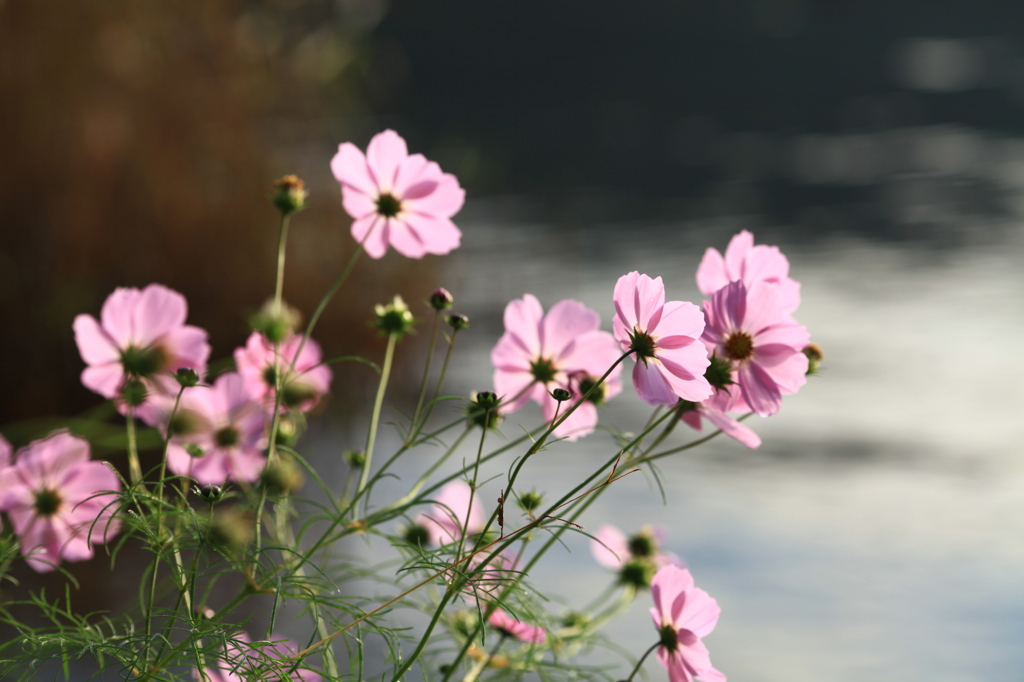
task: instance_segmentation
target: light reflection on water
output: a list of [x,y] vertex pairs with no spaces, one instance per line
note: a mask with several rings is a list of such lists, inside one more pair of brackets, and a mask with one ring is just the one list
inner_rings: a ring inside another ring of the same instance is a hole
[[[664,506],[649,475],[635,475],[613,486],[582,522],[592,531],[607,521],[629,532],[648,522],[669,527],[668,549],[686,558],[699,583],[721,602],[724,616],[708,643],[715,665],[736,680],[1017,680],[1024,658],[1018,644],[1024,634],[1024,462],[1021,457],[1024,359],[1011,350],[1024,331],[1024,274],[1019,266],[1024,233],[1012,230],[1000,245],[929,255],[907,248],[826,239],[814,247],[795,248],[753,226],[758,242],[777,243],[791,259],[791,275],[803,283],[803,304],[796,315],[826,352],[825,372],[787,400],[779,416],[750,422],[766,443],[755,453],[723,439],[660,464],[668,497]],[[599,311],[610,329],[611,291],[617,277],[632,269],[664,277],[670,298],[700,301],[692,276],[706,245],[722,249],[743,221],[665,227],[616,225],[552,233],[542,225],[516,224],[481,213],[462,221],[465,243],[449,265],[447,285],[475,326],[461,337],[461,362],[449,386],[454,395],[490,388],[489,350],[501,332],[500,312],[507,301],[530,291],[547,307],[562,298],[576,298]],[[575,444],[557,444],[530,463],[520,488],[560,491],[615,450],[609,435],[598,433]],[[592,560],[584,538],[574,537],[533,575],[538,585],[580,606],[605,587],[611,577]],[[638,655],[654,641],[646,595],[606,631],[615,643]],[[649,410],[628,390],[601,417],[627,430],[640,430]],[[511,438],[537,423],[540,411],[531,407],[509,417],[502,430]],[[500,484],[496,481],[481,494],[491,506]],[[652,659],[647,666],[657,680],[663,674]],[[586,662],[622,661],[609,654]],[[680,428],[680,444],[692,433]]]

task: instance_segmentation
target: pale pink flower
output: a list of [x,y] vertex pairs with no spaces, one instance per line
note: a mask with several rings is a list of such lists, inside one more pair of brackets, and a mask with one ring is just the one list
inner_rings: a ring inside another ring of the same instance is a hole
[[633,377],[634,386],[642,400],[653,405],[674,405],[680,398],[696,402],[711,396],[712,388],[703,375],[709,364],[707,350],[698,342],[704,329],[704,318],[699,308],[688,302],[672,301],[666,303],[661,276],[654,279],[634,271],[620,278],[615,287],[613,296],[616,313],[613,323],[614,334],[624,350],[632,350],[635,362]]
[[[478,495],[472,495],[469,485],[462,481],[453,481],[443,487],[436,499],[432,511],[418,516],[414,523],[426,529],[431,543],[438,546],[455,542],[461,538],[464,530],[471,536],[482,531],[486,525]],[[472,505],[469,501],[472,496]]]
[[591,542],[591,551],[595,559],[603,566],[621,572],[631,561],[649,562],[657,569],[669,563],[681,566],[685,565],[677,555],[660,550],[666,535],[664,526],[646,526],[633,536],[627,536],[617,528],[611,525],[605,524],[599,528]]
[[0,434],[0,470],[10,465],[12,459],[13,449],[9,441]]
[[785,309],[784,293],[778,283],[757,281],[748,288],[742,281],[734,281],[716,292],[704,304],[704,312],[707,322],[702,339],[710,352],[732,363],[734,378],[745,402],[759,416],[769,416],[779,411],[782,395],[795,393],[805,382],[808,360],[802,349],[809,344],[809,335],[805,327],[796,323]]
[[265,643],[252,643],[249,635],[243,631],[239,631],[227,643],[221,660],[211,661],[200,674],[199,669],[193,669],[193,679],[205,682],[246,682],[252,679],[264,680],[268,682],[319,682],[323,679],[321,675],[290,660],[300,652],[300,646],[292,640],[273,634],[270,641]]
[[[514,412],[532,399],[541,405],[545,419],[549,421],[569,410],[604,373],[613,365],[620,355],[616,341],[608,332],[600,331],[600,316],[578,301],[564,300],[557,303],[545,314],[538,300],[529,293],[522,298],[509,302],[504,313],[505,332],[492,350],[491,359],[495,369],[494,378],[495,392],[506,401],[501,405],[504,412]],[[597,404],[621,392],[620,367],[616,367],[602,385],[564,421],[554,431],[555,436],[574,440],[592,432],[597,422]],[[550,394],[555,387],[570,390],[571,397],[560,405]]]
[[[330,388],[332,373],[328,366],[321,364],[321,347],[311,338],[302,346],[302,335],[291,334],[278,345],[277,371],[287,380],[282,388],[281,405],[282,411],[290,409],[306,412],[313,408]],[[245,347],[235,349],[234,356],[237,369],[253,398],[262,401],[267,410],[272,412],[275,399],[275,361],[274,344],[258,332],[253,332],[248,339]],[[295,358],[301,344],[301,353]],[[290,367],[294,359],[296,365]]]
[[546,637],[546,631],[540,626],[526,624],[514,618],[501,609],[497,607],[488,619],[488,623],[500,632],[506,635],[527,643],[544,644]]
[[210,350],[205,330],[186,324],[187,306],[185,298],[179,293],[159,284],[151,284],[141,290],[134,288],[118,288],[104,301],[99,322],[90,315],[79,314],[73,324],[77,346],[87,366],[81,376],[82,383],[91,390],[107,398],[116,400],[123,414],[127,410],[119,399],[120,390],[129,379],[139,379],[145,387],[148,397],[145,403],[135,408],[135,414],[151,425],[156,424],[158,416],[153,404],[162,396],[174,396],[180,387],[170,374],[183,367],[193,368],[201,375],[205,373]]
[[[187,389],[183,394],[171,430],[172,437],[167,449],[167,465],[173,473],[192,478],[202,485],[221,485],[230,480],[251,482],[258,478],[266,462],[264,453],[266,415],[261,405],[249,392],[242,377],[236,373],[228,373],[218,378],[213,386],[198,386]],[[198,456],[189,453],[190,449],[194,451]]]
[[719,389],[710,399],[700,403],[692,403],[682,406],[681,419],[698,432],[702,431],[702,419],[705,418],[725,434],[751,449],[757,449],[762,442],[759,436],[744,424],[729,416],[728,412],[737,412],[747,413],[751,411],[746,405],[739,387],[729,386],[731,392]]
[[438,165],[419,154],[409,155],[404,139],[392,130],[385,130],[370,141],[365,155],[351,143],[342,143],[331,162],[331,170],[342,188],[344,208],[353,219],[351,234],[372,258],[381,258],[390,246],[409,258],[420,258],[427,254],[446,254],[459,246],[461,234],[450,218],[462,208],[465,194],[454,175],[443,173]]
[[703,294],[709,296],[733,281],[741,281],[749,287],[759,281],[776,282],[780,288],[780,306],[784,312],[791,313],[800,305],[800,284],[789,277],[789,262],[776,246],[754,245],[754,237],[749,231],[743,230],[731,239],[724,257],[714,248],[707,249],[696,273],[697,285]]
[[19,450],[13,465],[0,469],[0,511],[6,512],[20,540],[21,550],[29,566],[40,573],[52,571],[62,561],[83,561],[93,557],[93,545],[104,543],[117,534],[120,524],[115,515],[121,483],[115,472],[105,462],[91,461],[89,442],[65,431],[58,431]]
[[716,601],[703,590],[694,586],[694,582],[689,570],[670,564],[660,569],[655,576],[651,586],[652,596],[655,606],[650,611],[662,643],[657,650],[658,659],[668,672],[670,682],[691,682],[698,677],[701,682],[725,682],[726,676],[712,666],[708,650],[701,640],[715,629],[721,611]]

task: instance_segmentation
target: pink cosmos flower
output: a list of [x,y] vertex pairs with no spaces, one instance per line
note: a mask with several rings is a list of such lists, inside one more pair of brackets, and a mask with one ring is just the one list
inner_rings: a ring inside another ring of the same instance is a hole
[[680,418],[698,432],[702,431],[702,419],[706,419],[725,434],[749,448],[754,449],[758,448],[762,442],[759,436],[744,424],[729,416],[727,412],[736,412],[749,413],[750,409],[746,405],[739,388],[734,388],[731,393],[725,390],[716,390],[714,395],[709,399],[700,403],[691,403],[682,407]]
[[[616,340],[608,333],[600,330],[600,316],[576,300],[564,300],[556,303],[546,315],[537,299],[528,293],[523,298],[509,302],[504,313],[505,332],[492,351],[491,358],[495,371],[494,376],[495,392],[506,401],[501,407],[507,412],[515,412],[531,399],[541,405],[545,419],[549,421],[571,408],[620,356]],[[554,431],[555,436],[575,440],[592,432],[597,422],[597,404],[621,392],[620,368],[616,367],[603,384],[563,422]],[[570,391],[571,397],[560,406],[551,395],[551,389],[562,388]]]
[[193,478],[201,485],[221,485],[230,480],[253,482],[258,478],[266,462],[264,454],[266,415],[261,405],[247,390],[244,379],[238,373],[228,373],[218,378],[212,387],[198,386],[187,389],[182,395],[178,411],[170,429],[172,438],[167,450],[167,464],[172,473]]
[[654,279],[634,271],[620,278],[615,287],[613,296],[616,313],[613,323],[614,334],[624,350],[634,350],[633,383],[641,399],[651,405],[674,405],[680,398],[697,403],[711,396],[712,388],[703,375],[709,364],[707,350],[698,342],[704,329],[704,319],[699,308],[688,302],[666,301],[661,276]]
[[669,564],[660,569],[655,576],[651,587],[654,606],[650,611],[661,642],[657,651],[658,659],[668,672],[670,682],[692,682],[697,677],[703,682],[725,682],[726,676],[712,666],[708,651],[701,639],[714,630],[720,614],[720,609],[716,601],[703,590],[695,587],[692,576],[688,570]]
[[13,449],[9,441],[0,434],[0,470],[10,465],[13,453]]
[[[148,400],[135,409],[135,413],[150,425],[156,425],[158,414],[153,408],[154,399],[162,395],[176,395],[179,386],[170,374],[183,367],[189,367],[203,375],[211,351],[205,330],[185,324],[188,304],[181,294],[159,284],[151,284],[141,290],[134,288],[118,288],[105,300],[99,321],[87,314],[77,315],[73,324],[77,346],[87,366],[81,376],[82,383],[91,390],[107,398],[116,399],[128,379],[139,379],[147,390]],[[118,407],[123,413],[127,410],[122,403]]]
[[744,229],[731,239],[724,257],[714,248],[707,249],[696,273],[697,286],[708,297],[732,281],[742,281],[749,287],[757,281],[776,282],[780,287],[780,306],[785,312],[792,313],[800,305],[800,284],[789,277],[789,262],[776,246],[754,245],[754,236]]
[[120,479],[106,463],[90,460],[89,442],[64,431],[58,431],[19,450],[14,464],[0,469],[0,511],[6,512],[20,540],[22,553],[30,567],[41,573],[52,571],[61,560],[83,561],[93,557],[93,545],[102,544],[118,533],[120,522],[115,518],[117,494],[121,489]]
[[628,537],[617,528],[606,524],[599,528],[591,542],[591,550],[594,557],[602,566],[622,573],[632,563],[640,564],[649,563],[655,570],[669,563],[683,567],[683,561],[675,555],[661,550],[666,534],[664,526],[645,526],[639,533]]
[[[292,408],[304,413],[313,408],[330,388],[332,373],[328,366],[321,364],[321,349],[313,339],[307,339],[297,360],[295,356],[303,337],[292,333],[279,344],[277,367],[287,380],[282,390],[281,406],[283,411]],[[258,332],[253,332],[248,339],[245,347],[235,349],[234,354],[237,370],[244,380],[246,387],[254,399],[262,401],[265,407],[272,412],[275,399],[274,391],[276,381],[275,370],[274,345]],[[295,362],[294,370],[290,369],[293,358]]]
[[488,620],[489,624],[500,632],[506,635],[527,643],[544,644],[546,637],[546,631],[540,626],[526,624],[514,618],[499,608],[494,610]]
[[204,668],[202,673],[197,669],[193,669],[193,678],[205,682],[246,682],[251,679],[265,680],[269,682],[319,682],[323,679],[321,675],[304,667],[299,667],[291,660],[301,649],[295,641],[273,634],[269,643],[252,644],[249,634],[243,631],[235,634],[225,647],[223,658]]
[[463,205],[465,193],[454,176],[441,171],[440,167],[420,154],[409,155],[405,141],[392,130],[385,130],[370,141],[365,155],[351,143],[341,144],[331,163],[333,174],[342,187],[344,209],[354,220],[350,232],[372,258],[381,258],[390,246],[409,258],[422,258],[426,253],[446,254],[460,245],[461,232],[450,219]]
[[741,281],[734,281],[717,291],[703,304],[707,322],[702,339],[710,352],[732,363],[734,378],[746,404],[759,416],[769,416],[779,411],[782,395],[794,393],[805,383],[808,359],[801,350],[809,344],[809,335],[805,327],[796,323],[786,310],[785,293],[779,284],[772,282],[756,282],[748,287]]
[[486,525],[478,495],[472,495],[469,485],[462,481],[453,481],[442,488],[430,513],[420,515],[414,523],[426,529],[431,543],[438,546],[455,542],[462,537],[463,529],[471,536],[482,531]]

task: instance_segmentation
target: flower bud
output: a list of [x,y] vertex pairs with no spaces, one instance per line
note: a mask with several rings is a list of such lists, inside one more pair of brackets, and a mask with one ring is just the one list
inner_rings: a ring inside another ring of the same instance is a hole
[[430,306],[437,311],[445,310],[449,308],[453,305],[453,297],[450,292],[443,288],[439,288],[431,294],[429,301]]
[[204,449],[199,445],[195,443],[186,443],[184,447],[185,450],[188,455],[194,458],[202,457],[206,454]]
[[572,396],[571,392],[564,388],[559,387],[551,390],[551,395],[556,401],[561,402],[568,400]]
[[705,379],[714,387],[719,390],[725,390],[727,386],[734,384],[732,377],[732,365],[727,359],[719,357],[713,353],[709,359],[710,363],[705,372]]
[[389,335],[394,334],[400,335],[410,332],[416,320],[401,296],[396,295],[391,302],[386,305],[377,304],[374,309],[376,317],[374,325],[384,333]]
[[277,451],[277,456],[274,461],[265,468],[261,475],[261,481],[271,495],[286,495],[294,493],[301,489],[305,481],[305,477],[301,467],[297,465],[291,455],[281,451]]
[[607,399],[608,391],[608,386],[607,381],[598,385],[598,378],[585,373],[581,373],[578,375],[578,389],[580,396],[587,396],[586,401],[598,405],[602,404]]
[[342,455],[343,461],[353,468],[362,468],[365,464],[366,460],[365,453],[360,450],[347,450]]
[[525,511],[530,512],[540,507],[543,502],[543,496],[535,491],[530,491],[519,496],[518,501],[518,506]]
[[199,383],[200,377],[197,371],[188,367],[183,367],[178,369],[174,376],[177,381],[182,388],[194,387]]
[[205,485],[207,486],[193,488],[195,492],[205,501],[210,504],[214,504],[222,498],[224,494],[224,487],[217,485]]
[[619,573],[619,582],[623,584],[632,586],[636,588],[648,588],[652,581],[656,572],[656,566],[650,559],[634,557],[624,564]]
[[469,320],[467,316],[457,313],[453,313],[447,316],[446,321],[451,328],[456,331],[462,330],[468,328],[469,324]]
[[279,417],[277,437],[277,443],[286,446],[291,446],[295,444],[305,430],[306,423],[304,415],[300,413],[289,413]]
[[135,380],[128,380],[121,389],[121,398],[125,404],[133,407],[137,407],[145,403],[148,393],[146,386],[141,381]]
[[820,364],[824,357],[822,349],[816,344],[812,343],[803,349],[803,353],[808,357],[808,367],[806,375],[810,376],[818,373]]
[[469,420],[472,424],[487,428],[496,428],[504,418],[498,407],[501,401],[495,393],[488,391],[472,394],[470,403],[467,413]]
[[295,175],[290,174],[278,179],[274,184],[276,191],[271,200],[284,216],[303,210],[306,206],[306,200],[308,193],[305,189],[304,182]]
[[283,302],[277,307],[271,298],[261,308],[257,313],[250,318],[250,324],[253,330],[260,332],[270,343],[279,343],[295,331],[301,322],[301,313],[296,309]]
[[411,546],[419,548],[425,548],[429,546],[430,542],[430,535],[427,529],[420,525],[414,524],[405,530],[403,537]]
[[207,532],[207,538],[211,545],[226,549],[243,550],[252,542],[254,535],[254,528],[252,516],[236,507],[231,507],[225,510],[217,512]]

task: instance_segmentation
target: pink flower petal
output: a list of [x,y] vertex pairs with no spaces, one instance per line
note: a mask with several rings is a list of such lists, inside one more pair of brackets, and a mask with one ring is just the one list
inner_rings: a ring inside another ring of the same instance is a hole
[[[404,213],[401,218],[415,233],[423,245],[423,250],[427,253],[438,255],[444,255],[459,247],[461,240],[461,232],[453,222],[444,216],[430,216],[413,213]],[[392,245],[398,248],[392,236]]]
[[519,346],[527,357],[534,358],[540,355],[542,348],[539,330],[544,313],[539,301],[532,294],[525,294],[522,299],[513,300],[506,307],[504,313],[504,327],[511,340]]
[[781,393],[776,383],[767,372],[754,364],[748,364],[740,367],[737,373],[744,399],[754,412],[761,416],[769,416],[778,412],[781,405]]
[[631,554],[629,550],[628,539],[620,530],[610,525],[603,525],[598,529],[590,543],[591,551],[594,557],[602,566],[616,571],[621,569]]
[[571,352],[571,347],[582,334],[598,330],[600,326],[600,316],[580,302],[568,299],[557,302],[545,315],[541,324],[542,354],[557,361],[561,360],[562,356]]
[[388,129],[374,136],[369,143],[366,155],[367,163],[371,175],[382,192],[390,192],[394,187],[399,167],[408,155],[406,143],[395,131]]
[[720,252],[713,248],[708,248],[697,270],[696,279],[699,290],[704,294],[709,296],[716,291],[728,284],[730,280],[726,268],[725,261]]
[[386,253],[388,245],[388,239],[387,220],[374,213],[353,221],[351,228],[351,234],[357,243],[361,243],[363,248],[370,257],[376,259],[382,258]]
[[133,316],[134,330],[133,328],[134,342],[141,347],[148,347],[167,333],[184,325],[187,315],[187,304],[184,297],[179,293],[159,284],[151,284],[142,290],[134,305]]
[[84,369],[81,375],[82,385],[105,398],[113,398],[118,395],[119,390],[124,379],[124,372],[120,363],[113,364],[91,366]]
[[[339,145],[339,149],[331,161],[331,169],[335,178],[342,186],[344,192],[352,191],[374,199],[379,193],[379,189],[375,181],[370,174],[365,155],[353,144],[347,142]],[[350,213],[352,217],[357,218],[362,216]]]
[[[420,194],[426,186],[417,187],[414,196],[403,198],[403,205],[407,212],[429,216],[449,218],[459,212],[464,204],[465,198],[465,190],[461,188],[454,175],[445,173],[435,180],[435,184],[432,191],[427,194]],[[437,164],[431,164],[434,168]]]
[[390,221],[390,236],[389,243],[394,249],[404,256],[417,259],[421,258],[428,253],[425,242],[418,230],[414,229],[410,223],[403,218]]
[[101,324],[103,328],[120,349],[125,349],[135,341],[134,323],[136,304],[141,294],[137,288],[117,288],[105,301],[101,311]]
[[664,376],[656,361],[650,361],[646,365],[642,361],[635,364],[632,376],[635,388],[640,398],[645,402],[652,405],[673,405],[677,402],[679,397]]
[[96,319],[89,315],[77,315],[73,324],[76,342],[82,359],[89,365],[97,365],[120,362],[120,351],[115,341],[105,332]]

